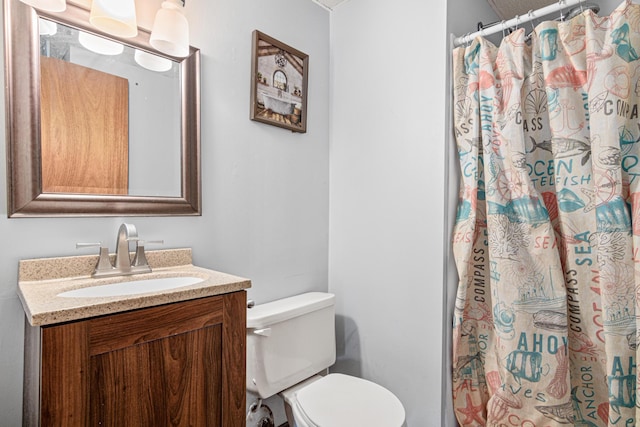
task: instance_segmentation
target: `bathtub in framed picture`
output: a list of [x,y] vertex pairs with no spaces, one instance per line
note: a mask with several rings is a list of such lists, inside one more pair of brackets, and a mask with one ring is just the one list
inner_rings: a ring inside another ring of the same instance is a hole
[[308,55],[281,42],[255,29],[253,33],[252,66],[251,105],[250,119],[302,133],[306,133],[308,66]]

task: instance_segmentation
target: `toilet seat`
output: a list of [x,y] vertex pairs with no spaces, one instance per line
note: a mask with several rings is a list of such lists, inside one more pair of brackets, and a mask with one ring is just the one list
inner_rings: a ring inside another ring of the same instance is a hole
[[391,392],[378,384],[359,378],[341,374],[330,374],[298,388],[293,395],[291,405],[294,416],[299,427],[352,427],[356,425],[371,427],[400,427],[405,419],[405,411],[399,399]]

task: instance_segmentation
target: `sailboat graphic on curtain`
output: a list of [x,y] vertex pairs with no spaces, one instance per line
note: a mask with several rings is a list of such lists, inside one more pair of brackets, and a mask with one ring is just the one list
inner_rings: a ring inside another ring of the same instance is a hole
[[589,10],[566,22],[547,21],[538,25],[529,43],[522,28],[506,37],[498,48],[481,37],[453,51],[455,133],[460,163],[460,194],[452,245],[459,277],[455,308],[453,362],[453,394],[455,415],[462,426],[634,426],[640,417],[637,369],[640,283],[640,123],[640,6],[625,1],[608,16],[599,17]]

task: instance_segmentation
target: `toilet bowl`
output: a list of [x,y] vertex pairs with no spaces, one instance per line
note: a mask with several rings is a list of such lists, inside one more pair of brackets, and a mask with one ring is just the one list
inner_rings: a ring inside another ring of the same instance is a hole
[[405,417],[404,409],[398,398],[388,390],[378,384],[352,376],[334,373],[323,377],[315,376],[299,386],[288,389],[281,393],[286,403],[291,409],[295,427],[314,427],[323,426],[340,427],[369,426],[400,427],[404,421]]
[[351,427],[356,426],[379,427],[400,427],[405,421],[405,411],[399,399],[389,390],[373,382],[344,374],[332,373],[324,376],[318,375],[335,363],[335,296],[329,293],[311,292],[255,306],[247,310],[247,390],[263,399],[279,394],[283,398],[290,427]]

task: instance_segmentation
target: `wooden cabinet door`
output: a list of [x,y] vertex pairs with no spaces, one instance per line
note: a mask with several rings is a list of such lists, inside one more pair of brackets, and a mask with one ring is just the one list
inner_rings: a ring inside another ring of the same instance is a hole
[[245,354],[246,302],[245,291],[161,306],[43,328],[42,333],[42,403],[41,418],[43,426],[203,426],[244,427],[245,407]]
[[222,425],[222,382],[221,325],[216,325],[92,356],[90,364],[91,379],[90,384],[90,426],[184,426],[205,427]]

